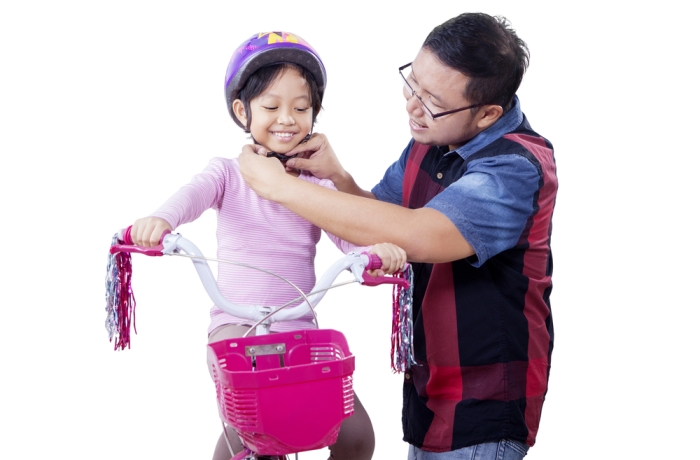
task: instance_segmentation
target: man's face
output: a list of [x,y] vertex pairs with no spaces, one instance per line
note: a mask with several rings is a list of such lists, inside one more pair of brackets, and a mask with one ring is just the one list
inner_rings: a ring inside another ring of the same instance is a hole
[[[464,98],[464,90],[469,82],[470,78],[443,63],[429,50],[422,48],[414,60],[406,80],[432,113],[437,113],[468,106],[474,103]],[[477,122],[480,109],[471,109],[443,116],[433,120],[430,114],[425,111],[420,101],[404,87],[404,95],[407,100],[406,109],[409,116],[409,124],[412,136],[417,141],[424,144],[440,146],[447,145],[452,150],[462,145],[482,131]]]

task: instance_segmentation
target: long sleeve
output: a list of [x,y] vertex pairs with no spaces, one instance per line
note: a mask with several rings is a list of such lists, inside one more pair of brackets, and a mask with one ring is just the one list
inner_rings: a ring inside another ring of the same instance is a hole
[[182,187],[151,215],[165,219],[174,229],[182,224],[194,221],[206,210],[212,208],[218,208],[224,193],[226,180],[225,176],[226,172],[219,159],[212,159],[204,170],[193,177],[190,183]]

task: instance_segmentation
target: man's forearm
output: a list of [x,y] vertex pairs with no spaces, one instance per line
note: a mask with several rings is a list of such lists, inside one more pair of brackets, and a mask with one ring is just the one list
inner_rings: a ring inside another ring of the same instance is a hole
[[[445,262],[467,257],[474,254],[473,249],[450,220],[440,212],[430,208],[410,209],[357,195],[331,190],[289,177],[283,179],[284,183],[273,191],[270,198],[321,228],[345,240],[358,245],[368,245],[386,242],[394,243],[405,250],[411,262]],[[364,193],[374,197],[369,191]]]
[[353,195],[373,199],[377,199],[372,192],[363,189],[356,183],[354,179],[350,174],[345,171],[343,171],[338,177],[334,177],[332,180],[335,186],[339,191]]

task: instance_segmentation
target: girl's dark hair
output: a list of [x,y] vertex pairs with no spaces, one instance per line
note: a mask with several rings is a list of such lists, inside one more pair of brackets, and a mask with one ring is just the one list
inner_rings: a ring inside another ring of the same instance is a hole
[[239,93],[238,98],[243,102],[246,113],[247,121],[245,132],[250,132],[251,114],[250,104],[251,100],[263,93],[275,80],[279,76],[285,71],[289,69],[293,69],[298,71],[304,79],[310,95],[312,112],[312,123],[315,123],[316,118],[322,107],[321,103],[322,99],[316,80],[310,72],[303,67],[296,64],[283,62],[269,65],[259,69],[250,76]]
[[529,51],[526,44],[518,37],[506,18],[480,13],[464,13],[434,28],[423,43],[423,47],[430,51],[446,65],[471,78],[464,92],[465,97],[471,104],[494,104],[502,106],[504,111],[508,111],[525,72],[529,64]]

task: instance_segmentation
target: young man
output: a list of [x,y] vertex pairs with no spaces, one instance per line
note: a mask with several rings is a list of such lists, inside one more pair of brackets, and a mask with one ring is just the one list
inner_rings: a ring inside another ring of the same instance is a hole
[[403,420],[404,438],[410,445],[409,459],[493,458],[522,459],[535,441],[550,370],[553,334],[549,296],[552,288],[551,221],[558,184],[552,145],[532,130],[520,107],[516,94],[529,60],[529,51],[504,19],[482,14],[461,14],[432,30],[412,63],[401,67],[412,140],[371,193],[360,189],[338,161],[326,137],[318,133],[308,143],[289,153],[303,153],[286,164],[332,180],[340,192],[310,189],[311,185],[291,178],[277,160],[265,158],[258,147],[247,146],[239,157],[244,178],[260,196],[281,204],[329,232],[358,245],[387,240],[404,248],[414,268],[414,343],[416,363],[405,375]]

